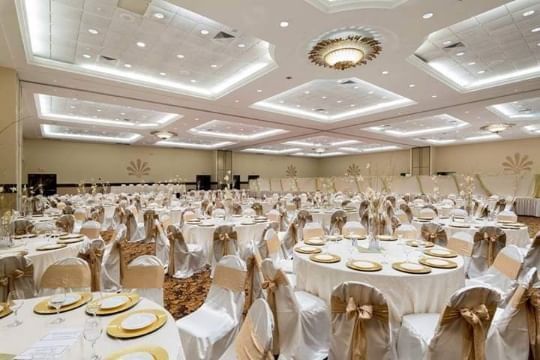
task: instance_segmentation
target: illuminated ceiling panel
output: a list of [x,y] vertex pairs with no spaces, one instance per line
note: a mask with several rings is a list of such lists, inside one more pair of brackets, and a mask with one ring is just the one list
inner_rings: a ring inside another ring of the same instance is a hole
[[124,132],[103,131],[84,129],[86,128],[78,128],[45,124],[41,124],[41,133],[44,138],[50,138],[82,141],[101,142],[124,143],[132,143],[142,138],[142,135],[134,133]]
[[333,13],[343,11],[374,8],[391,9],[396,7],[406,2],[408,0],[306,0],[307,2],[316,7],[322,11],[329,13]]
[[469,126],[470,124],[447,114],[441,114],[432,116],[407,120],[400,122],[369,127],[364,129],[375,133],[379,133],[396,137],[406,137],[417,136],[427,134],[438,133],[457,129]]
[[213,120],[204,124],[203,124],[189,130],[191,133],[203,136],[207,136],[219,138],[229,139],[243,141],[247,141],[260,139],[286,133],[287,131],[280,129],[237,123],[219,120]]
[[506,103],[498,104],[487,107],[488,110],[492,112],[505,119],[515,121],[533,121],[540,120],[540,99],[538,96],[537,98],[533,98],[510,102]]

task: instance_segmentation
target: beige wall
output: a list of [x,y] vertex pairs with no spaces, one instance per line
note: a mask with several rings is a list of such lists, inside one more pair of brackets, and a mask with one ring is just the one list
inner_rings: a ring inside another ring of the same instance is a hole
[[319,159],[288,156],[275,156],[249,153],[233,152],[233,170],[234,174],[241,174],[241,181],[246,181],[248,175],[259,175],[264,178],[282,178],[287,176],[286,173],[288,166],[294,166],[297,171],[297,177],[314,177],[318,176],[319,170]]
[[410,150],[401,150],[399,151],[393,151],[369,154],[355,155],[337,157],[325,158],[320,160],[319,176],[344,176],[349,166],[355,164],[360,167],[362,175],[368,175],[370,171],[365,168],[369,162],[370,166],[371,175],[398,175],[403,172],[409,172],[410,166]]
[[17,120],[18,112],[18,96],[19,88],[17,76],[15,70],[0,67],[0,183],[6,183],[13,184],[17,182],[17,152],[18,142],[20,138],[20,134],[18,130],[19,125]]
[[516,153],[523,155],[528,155],[529,159],[533,161],[532,170],[533,173],[540,173],[540,138],[539,138],[483,143],[438,147],[434,148],[434,154],[433,171],[454,171],[458,173],[473,173],[494,175],[503,174],[503,169],[502,162],[505,161],[506,156],[512,156]]

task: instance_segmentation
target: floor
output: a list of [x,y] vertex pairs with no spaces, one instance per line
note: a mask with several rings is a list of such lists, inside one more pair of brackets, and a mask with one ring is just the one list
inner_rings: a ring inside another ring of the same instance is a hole
[[[208,269],[187,279],[181,280],[166,276],[164,287],[164,294],[165,306],[176,320],[194,311],[201,306],[205,299],[209,290],[211,284],[210,271]],[[128,262],[139,255],[148,254],[154,254],[154,244],[138,244],[130,246],[124,250],[127,254],[126,259]],[[530,236],[533,237],[540,231],[540,218],[530,217],[519,217],[519,221],[529,225]]]

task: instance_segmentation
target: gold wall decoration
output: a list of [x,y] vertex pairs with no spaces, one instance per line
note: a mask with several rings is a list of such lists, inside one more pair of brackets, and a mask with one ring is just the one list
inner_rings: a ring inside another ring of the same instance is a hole
[[359,166],[355,163],[353,163],[348,166],[345,173],[345,176],[358,176],[361,174],[361,170]]
[[286,170],[286,176],[290,178],[295,178],[297,175],[297,170],[295,166],[293,165],[289,165]]
[[149,175],[151,168],[149,167],[147,162],[143,162],[140,158],[135,161],[130,161],[129,166],[126,168],[129,176],[134,176],[138,178]]
[[526,171],[530,171],[533,164],[533,161],[529,159],[528,155],[523,155],[523,156],[519,153],[515,153],[513,157],[507,156],[502,164],[503,168],[505,172],[517,175],[521,173]]

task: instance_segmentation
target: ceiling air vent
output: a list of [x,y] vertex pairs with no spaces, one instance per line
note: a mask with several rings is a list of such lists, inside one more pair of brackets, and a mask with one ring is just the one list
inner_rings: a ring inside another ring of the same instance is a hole
[[146,12],[150,2],[150,0],[119,0],[118,3],[117,7],[133,13],[143,16]]
[[444,49],[452,49],[465,47],[465,45],[461,42],[457,42],[446,46],[444,46]]
[[235,38],[235,36],[225,32],[221,31],[214,36],[214,39],[219,40],[227,39],[231,39]]
[[319,108],[314,110],[317,112],[324,112],[327,110],[323,108]]
[[117,59],[115,58],[103,55],[101,55],[100,58],[107,61],[117,61]]
[[521,109],[520,108],[519,113],[530,113],[533,111],[529,108],[523,108],[525,109]]
[[352,80],[347,80],[340,83],[342,85],[347,85],[356,84],[356,82]]

